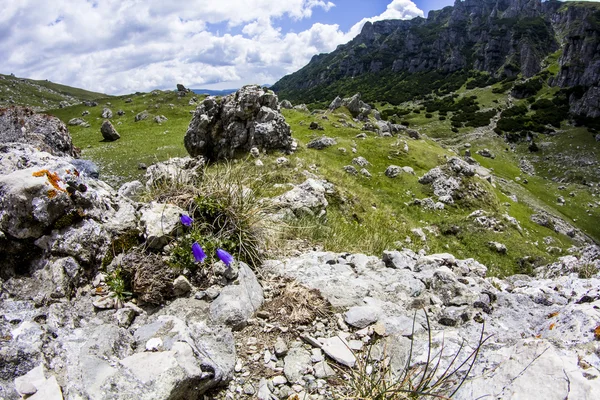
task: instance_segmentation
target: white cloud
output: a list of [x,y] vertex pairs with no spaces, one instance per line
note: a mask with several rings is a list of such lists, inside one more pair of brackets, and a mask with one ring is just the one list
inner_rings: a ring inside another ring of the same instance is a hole
[[364,18],[353,26],[347,34],[352,38],[359,34],[362,28],[366,22],[373,22],[388,19],[411,19],[418,16],[423,17],[424,15],[423,11],[418,8],[411,0],[393,0],[387,7],[387,8],[383,13],[378,16],[369,18]]
[[[0,72],[39,79],[46,79],[70,85],[107,93],[124,93],[174,87],[178,81],[193,88],[220,83],[221,87],[236,87],[248,83],[271,83],[305,65],[314,54],[331,51],[354,37],[366,22],[389,18],[409,18],[423,13],[409,0],[393,0],[381,15],[361,21],[348,32],[342,32],[338,25],[315,23],[307,30],[296,33],[283,33],[280,25],[282,18],[301,19],[310,17],[315,8],[328,10],[335,6],[333,2],[320,0],[228,0],[210,1],[200,0],[174,1],[150,0],[142,2],[135,0],[19,0],[0,0]],[[226,33],[215,32],[214,23],[225,27]]]

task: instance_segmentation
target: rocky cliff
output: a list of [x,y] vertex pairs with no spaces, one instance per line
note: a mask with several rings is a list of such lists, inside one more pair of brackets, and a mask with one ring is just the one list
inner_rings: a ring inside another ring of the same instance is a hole
[[[283,78],[272,87],[281,97],[306,102],[327,99],[337,93],[348,95],[369,86],[379,86],[379,90],[364,94],[367,100],[409,100],[411,95],[423,95],[453,82],[461,85],[467,78],[467,73],[472,70],[487,72],[497,79],[511,78],[520,75],[528,79],[548,66],[548,57],[559,51],[558,63],[559,71],[550,83],[563,87],[583,86],[584,90],[598,85],[600,66],[600,9],[595,3],[550,1],[543,3],[539,0],[457,0],[453,6],[430,12],[427,18],[415,18],[411,20],[388,20],[365,24],[361,33],[349,43],[339,46],[333,53],[314,56],[310,63],[299,71]],[[588,116],[594,116],[600,112],[593,107],[576,109]],[[403,86],[408,82],[421,86],[421,92]],[[397,97],[396,91],[405,91],[409,96]]]

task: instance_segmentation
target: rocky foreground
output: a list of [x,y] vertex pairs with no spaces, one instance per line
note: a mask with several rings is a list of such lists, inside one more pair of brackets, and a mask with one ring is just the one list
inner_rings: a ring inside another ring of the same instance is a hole
[[[495,398],[594,399],[600,390],[600,248],[594,245],[572,250],[572,254],[536,271],[536,277],[517,275],[504,279],[486,277],[487,268],[473,259],[460,260],[449,254],[430,254],[401,251],[385,252],[381,257],[312,251],[266,262],[254,271],[241,261],[230,268],[215,262],[210,287],[203,286],[166,263],[170,242],[182,228],[179,215],[186,211],[172,204],[138,202],[141,182],[127,184],[117,191],[94,177],[93,165],[77,159],[69,141],[49,141],[63,130],[60,121],[47,117],[58,129],[40,133],[23,113],[23,136],[0,134],[0,270],[0,399],[195,399],[199,398],[328,399],[346,394],[354,370],[374,374],[382,364],[397,377],[409,366],[417,377],[431,354],[440,375],[447,367],[456,372],[442,386],[446,395],[468,374],[455,399]],[[278,218],[308,212],[318,215],[326,212],[328,184],[311,178],[278,198]],[[150,167],[148,182],[195,179],[204,161],[186,158]],[[132,296],[119,295],[114,285],[115,270],[122,270],[132,281]],[[471,370],[469,358],[480,347]],[[588,279],[578,277],[585,267]]]

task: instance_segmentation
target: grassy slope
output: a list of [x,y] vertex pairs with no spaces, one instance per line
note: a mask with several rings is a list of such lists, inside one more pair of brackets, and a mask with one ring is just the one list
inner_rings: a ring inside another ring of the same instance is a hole
[[[107,95],[59,84],[44,80],[33,80],[14,77],[7,75],[0,74],[0,105],[4,106],[14,104],[29,106],[42,110],[57,107],[61,101],[66,101],[70,103],[80,102],[86,100],[94,100],[103,97],[107,97]],[[8,101],[11,97],[14,103]]]
[[[188,105],[191,95],[180,99],[175,92],[156,92],[145,94],[107,98],[99,100],[99,105],[95,107],[80,105],[47,111],[48,113],[57,116],[66,123],[72,118],[79,117],[91,124],[89,128],[78,126],[69,126],[74,144],[82,149],[82,158],[88,158],[99,163],[104,180],[117,187],[124,182],[142,178],[145,171],[138,168],[140,162],[147,165],[173,157],[187,156],[183,143],[183,138],[191,117],[190,112],[196,108]],[[104,107],[110,108],[113,113],[112,122],[121,137],[117,142],[104,142],[99,128],[103,122],[101,115]],[[136,122],[134,120],[136,115],[146,109],[150,115],[148,119]],[[153,120],[155,115],[163,115],[169,119],[160,125]],[[122,110],[126,113],[122,116],[116,115],[118,110]],[[81,117],[84,110],[91,112],[86,116]],[[132,98],[131,104],[124,100]]]
[[[563,192],[558,190],[559,183],[546,179],[545,175],[527,177],[530,183],[514,182],[515,177],[525,178],[518,166],[519,159],[528,152],[521,144],[512,150],[502,139],[485,129],[461,128],[458,134],[451,132],[449,119],[440,121],[436,112],[432,118],[425,118],[425,112],[408,114],[405,119],[431,139],[413,140],[404,135],[391,138],[379,137],[370,132],[366,139],[356,139],[360,129],[342,127],[340,120],[354,123],[347,111],[314,115],[295,110],[282,110],[300,145],[299,151],[289,157],[290,165],[271,169],[280,153],[268,154],[263,160],[267,167],[262,179],[274,188],[268,194],[273,195],[286,191],[286,186],[273,184],[298,183],[306,179],[301,171],[308,170],[331,181],[339,192],[329,198],[330,205],[326,222],[307,218],[289,228],[285,233],[291,238],[304,238],[329,250],[361,252],[379,254],[385,249],[409,247],[416,251],[424,248],[429,252],[449,252],[461,257],[472,257],[488,265],[494,274],[501,275],[527,271],[518,261],[527,256],[549,262],[573,244],[570,239],[531,222],[530,217],[539,208],[547,208],[573,222],[593,237],[600,238],[600,231],[594,222],[597,218],[597,207],[588,211],[587,202],[597,201],[591,188],[571,183]],[[82,147],[82,156],[98,162],[102,169],[102,178],[116,186],[126,181],[142,178],[144,171],[137,168],[140,162],[147,164],[172,157],[186,155],[182,142],[194,108],[187,103],[191,97],[179,98],[172,91],[100,99],[98,107],[74,106],[50,111],[65,122],[87,110],[92,114],[83,118],[91,124],[90,128],[70,127],[75,145]],[[455,153],[468,140],[475,150],[488,147],[497,155],[494,160],[473,155],[483,166],[493,169],[496,175],[513,183],[493,187],[480,179],[479,184],[486,187],[490,195],[476,203],[448,206],[442,211],[425,210],[409,204],[412,200],[431,196],[430,188],[418,183],[417,178]],[[505,213],[520,220],[522,231],[510,226],[502,232],[487,231],[476,226],[467,216],[476,209],[483,209],[500,220]],[[547,155],[566,146],[562,140],[578,133],[575,128],[564,126],[565,134],[544,138],[553,143],[542,148],[535,164],[538,169],[547,168]],[[99,131],[102,120],[99,115],[108,102],[114,114],[113,123],[122,136],[117,142],[104,142]],[[482,108],[505,107],[506,95],[492,93],[490,88],[463,90],[462,94],[477,95]],[[342,168],[358,156],[363,156],[372,164],[366,168],[373,174],[371,178],[348,175]],[[338,144],[321,151],[305,148],[307,142],[323,134],[336,138]],[[383,172],[390,164],[413,167],[417,175],[404,174],[394,179],[387,178]],[[165,115],[169,120],[160,125],[151,119],[134,123],[135,114],[146,109],[152,115]],[[488,247],[490,241],[504,243],[509,249],[507,255],[500,255]],[[312,131],[307,128],[312,120],[320,123],[325,131]],[[420,227],[428,237],[424,244],[415,233],[410,231]],[[544,240],[550,236],[557,251],[550,254]],[[558,192],[567,199],[567,206],[555,205]],[[248,173],[262,173],[248,160]],[[576,135],[580,145],[590,146],[589,140]],[[450,226],[458,226],[458,233],[444,234]],[[516,203],[508,198],[515,193],[520,201]],[[404,106],[416,109],[420,104],[411,103]],[[408,153],[403,152],[404,140],[409,145]],[[120,108],[126,112],[121,118],[116,114]],[[567,196],[570,191],[577,192],[576,198]],[[590,153],[597,157],[598,153],[595,147]],[[132,103],[124,102],[130,96]]]

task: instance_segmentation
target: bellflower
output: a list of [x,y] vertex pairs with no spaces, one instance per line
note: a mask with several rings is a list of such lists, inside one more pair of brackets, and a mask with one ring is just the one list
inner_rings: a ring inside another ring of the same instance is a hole
[[201,263],[206,259],[206,255],[203,250],[201,246],[196,242],[194,242],[192,246],[192,251],[194,258],[197,263]]
[[233,256],[224,250],[219,248],[216,251],[218,257],[221,261],[225,263],[228,268],[233,261],[234,261]]
[[189,216],[184,214],[180,214],[180,220],[182,224],[183,225],[189,227],[192,225],[193,221],[193,219]]

